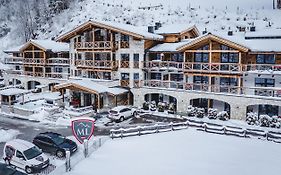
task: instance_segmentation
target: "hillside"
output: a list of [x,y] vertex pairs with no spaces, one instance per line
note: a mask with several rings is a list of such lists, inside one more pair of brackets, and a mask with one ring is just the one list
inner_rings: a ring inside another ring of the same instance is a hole
[[281,28],[281,23],[279,18],[281,11],[272,9],[272,1],[268,0],[215,0],[211,1],[183,0],[156,0],[152,1],[134,0],[124,1],[126,0],[70,0],[66,1],[50,0],[30,0],[26,1],[16,0],[0,0],[0,57],[3,56],[2,50],[19,45],[23,43],[30,38],[37,39],[43,39],[55,37],[90,19],[94,19],[114,21],[141,26],[151,25],[159,21],[164,24],[183,23],[191,23],[195,24],[202,30],[214,31],[227,30],[231,29],[235,31],[237,26],[241,25],[245,26],[256,25],[259,30],[265,28]]

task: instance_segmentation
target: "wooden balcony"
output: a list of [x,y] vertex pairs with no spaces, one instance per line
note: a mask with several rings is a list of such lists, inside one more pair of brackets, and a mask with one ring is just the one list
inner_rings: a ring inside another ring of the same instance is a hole
[[117,50],[118,48],[118,42],[104,41],[96,41],[94,42],[77,42],[74,44],[74,48],[76,49],[80,49],[83,50],[81,49],[88,50],[86,49],[101,50]]
[[242,66],[241,64],[233,63],[196,63],[192,62],[194,63],[184,63],[184,70],[187,72],[206,72],[211,73],[209,72],[216,73],[224,73],[233,74],[242,73]]
[[128,61],[121,61],[120,64],[120,68],[129,68],[130,66],[130,62]]
[[217,93],[230,94],[248,96],[270,97],[279,98],[281,97],[281,89],[276,87],[242,87],[234,86],[216,85],[202,84],[192,83],[188,83],[171,81],[151,80],[145,80],[141,82],[141,87],[157,88],[164,89],[184,90],[191,91],[199,91]]
[[140,88],[141,86],[141,81],[139,80],[134,80],[134,82],[133,87],[136,88]]
[[6,57],[5,60],[5,64],[22,64],[23,62],[23,58],[21,57]]
[[46,63],[49,65],[57,65],[68,66],[70,63],[69,58],[50,58],[46,60]]
[[143,67],[144,69],[153,70],[174,70],[183,71],[183,64],[184,64],[183,62],[179,62],[167,61],[156,60],[154,61],[148,61],[143,63]]
[[24,71],[23,74],[27,76],[40,77],[45,77],[43,72],[34,72]]
[[120,47],[121,49],[125,49],[130,48],[130,45],[128,41],[120,41]]
[[45,77],[49,78],[62,79],[67,79],[69,76],[69,74],[63,73],[54,72],[50,73],[46,73],[45,76]]
[[27,64],[38,65],[45,65],[46,64],[46,60],[43,58],[23,58],[23,64]]
[[279,64],[280,65],[274,64],[247,64],[249,65],[244,65],[243,67],[243,71],[281,71],[281,65]]
[[130,81],[128,80],[120,80],[120,83],[121,87],[129,87],[130,85]]
[[75,62],[75,66],[80,67],[88,68],[101,69],[107,69],[114,70],[118,69],[118,61],[111,61],[97,60],[93,61],[95,60],[76,60]]

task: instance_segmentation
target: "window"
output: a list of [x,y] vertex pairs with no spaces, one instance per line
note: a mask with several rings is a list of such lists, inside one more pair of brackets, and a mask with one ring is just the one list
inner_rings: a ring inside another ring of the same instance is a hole
[[18,151],[16,153],[16,157],[19,158],[23,158],[24,160],[24,157],[22,153]]
[[130,59],[130,55],[128,54],[121,54],[121,61],[129,61]]
[[182,81],[183,81],[183,74],[172,74],[170,75],[171,81],[179,81],[177,82]]
[[221,45],[221,50],[234,50],[228,46],[224,45]]
[[121,41],[129,41],[129,36],[127,35],[121,34]]
[[221,62],[224,63],[238,63],[239,59],[238,58],[238,53],[222,53],[221,56]]
[[274,116],[278,116],[278,111],[279,113],[278,109],[278,106],[268,105],[259,105],[259,115],[265,115]]
[[134,73],[134,80],[139,80],[139,73]]
[[198,53],[193,53],[195,54],[194,57],[194,61],[197,62],[201,62],[205,63],[209,62],[209,53],[205,53],[201,52],[203,53],[196,52]]
[[183,62],[183,54],[181,53],[173,53],[171,57],[172,57],[172,61],[181,62]]
[[220,80],[220,85],[231,86],[238,86],[238,80],[239,79],[235,78],[221,77]]
[[151,80],[161,80],[161,73],[151,73]]
[[258,54],[256,57],[256,63],[259,64],[275,64],[275,56],[272,54]]
[[130,78],[130,74],[128,73],[121,73],[121,79],[124,80],[129,80]]
[[63,68],[61,67],[55,67],[55,72],[61,73],[62,71],[63,73]]
[[275,85],[275,80],[274,79],[264,78],[255,78],[255,86],[258,87],[274,87]]
[[193,82],[195,83],[202,84],[200,83],[207,84],[208,84],[209,81],[207,76],[194,76]]
[[139,54],[134,54],[133,57],[134,55],[133,59],[134,57],[134,62],[138,62],[139,60]]

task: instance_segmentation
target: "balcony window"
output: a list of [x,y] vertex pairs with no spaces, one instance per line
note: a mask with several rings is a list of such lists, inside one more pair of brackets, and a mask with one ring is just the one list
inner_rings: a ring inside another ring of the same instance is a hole
[[208,63],[209,61],[209,53],[202,53],[196,52],[198,53],[195,53],[194,57],[194,61],[197,62]]
[[139,73],[134,73],[134,80],[139,80]]
[[239,59],[238,53],[222,53],[221,56],[221,62],[224,63],[238,63]]
[[228,46],[224,45],[221,45],[221,50],[234,50]]
[[130,74],[128,73],[121,73],[121,80],[129,80],[130,78]]
[[161,80],[161,73],[151,73],[151,79],[154,80]]
[[134,61],[134,62],[138,62],[139,60],[139,54],[135,54],[133,55]]
[[275,81],[274,79],[266,78],[255,78],[255,86],[258,87],[275,87]]
[[172,57],[172,61],[179,62],[183,62],[183,54],[181,53],[173,53],[171,57]]
[[130,55],[128,54],[121,54],[121,61],[129,61],[130,59]]
[[256,57],[256,63],[259,64],[275,64],[275,55],[271,54],[258,54]]
[[129,42],[129,36],[127,35],[121,34],[121,41],[125,41]]
[[181,81],[183,81],[183,74],[171,74],[170,77],[171,81],[183,82]]
[[193,78],[193,82],[197,84],[208,84],[209,80],[208,76],[194,76]]
[[55,67],[54,70],[55,72],[62,73],[63,72],[63,68],[61,67]]
[[220,79],[220,85],[227,86],[238,86],[238,79],[236,78],[222,77]]

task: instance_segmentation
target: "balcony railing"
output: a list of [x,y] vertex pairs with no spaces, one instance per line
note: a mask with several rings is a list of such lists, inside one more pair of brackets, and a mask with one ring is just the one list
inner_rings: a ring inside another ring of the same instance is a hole
[[43,65],[41,64],[46,64],[46,60],[43,58],[23,58],[23,64],[38,64]]
[[76,60],[75,63],[76,66],[81,67],[86,67],[97,68],[110,69],[114,70],[118,68],[118,61],[111,61],[97,60],[93,61],[95,60]]
[[121,61],[120,64],[120,68],[129,68],[130,66],[130,62],[128,61]]
[[55,73],[47,73],[46,72],[45,77],[50,78],[66,79],[69,77],[69,74],[61,73],[57,73],[53,72]]
[[130,47],[129,41],[120,41],[120,47],[121,49],[125,49]]
[[154,60],[156,61],[152,61],[144,62],[144,69],[172,69],[183,70],[183,64],[184,64],[183,62],[179,62],[165,61],[160,61],[160,60],[158,61]]
[[30,72],[26,71],[22,73],[27,76],[40,77],[44,77],[44,73],[42,72]]
[[77,49],[96,49],[109,50],[118,49],[118,42],[104,41],[97,41],[93,42],[76,42],[74,46],[76,50]]
[[6,58],[5,59],[5,64],[22,64],[23,62],[23,58],[21,57],[8,57]]
[[185,71],[194,72],[218,72],[235,73],[241,73],[242,71],[242,66],[241,64],[233,63],[184,63],[184,67]]
[[134,82],[133,86],[136,88],[140,88],[141,86],[141,81],[139,80],[134,80]]
[[187,83],[171,81],[151,80],[144,80],[141,85],[141,87],[162,88],[174,89],[178,90],[199,91],[209,92],[216,93],[222,93],[240,95],[244,95],[270,97],[276,97],[280,98],[281,96],[281,87],[280,89],[276,88],[272,88],[246,87],[231,86],[219,85],[199,84],[195,83]]
[[130,81],[128,80],[120,80],[120,83],[121,87],[129,87],[130,83]]
[[69,58],[50,58],[46,60],[46,63],[49,65],[69,65],[70,63]]
[[248,65],[244,65],[243,68],[244,71],[281,71],[281,65],[275,64],[250,64]]

